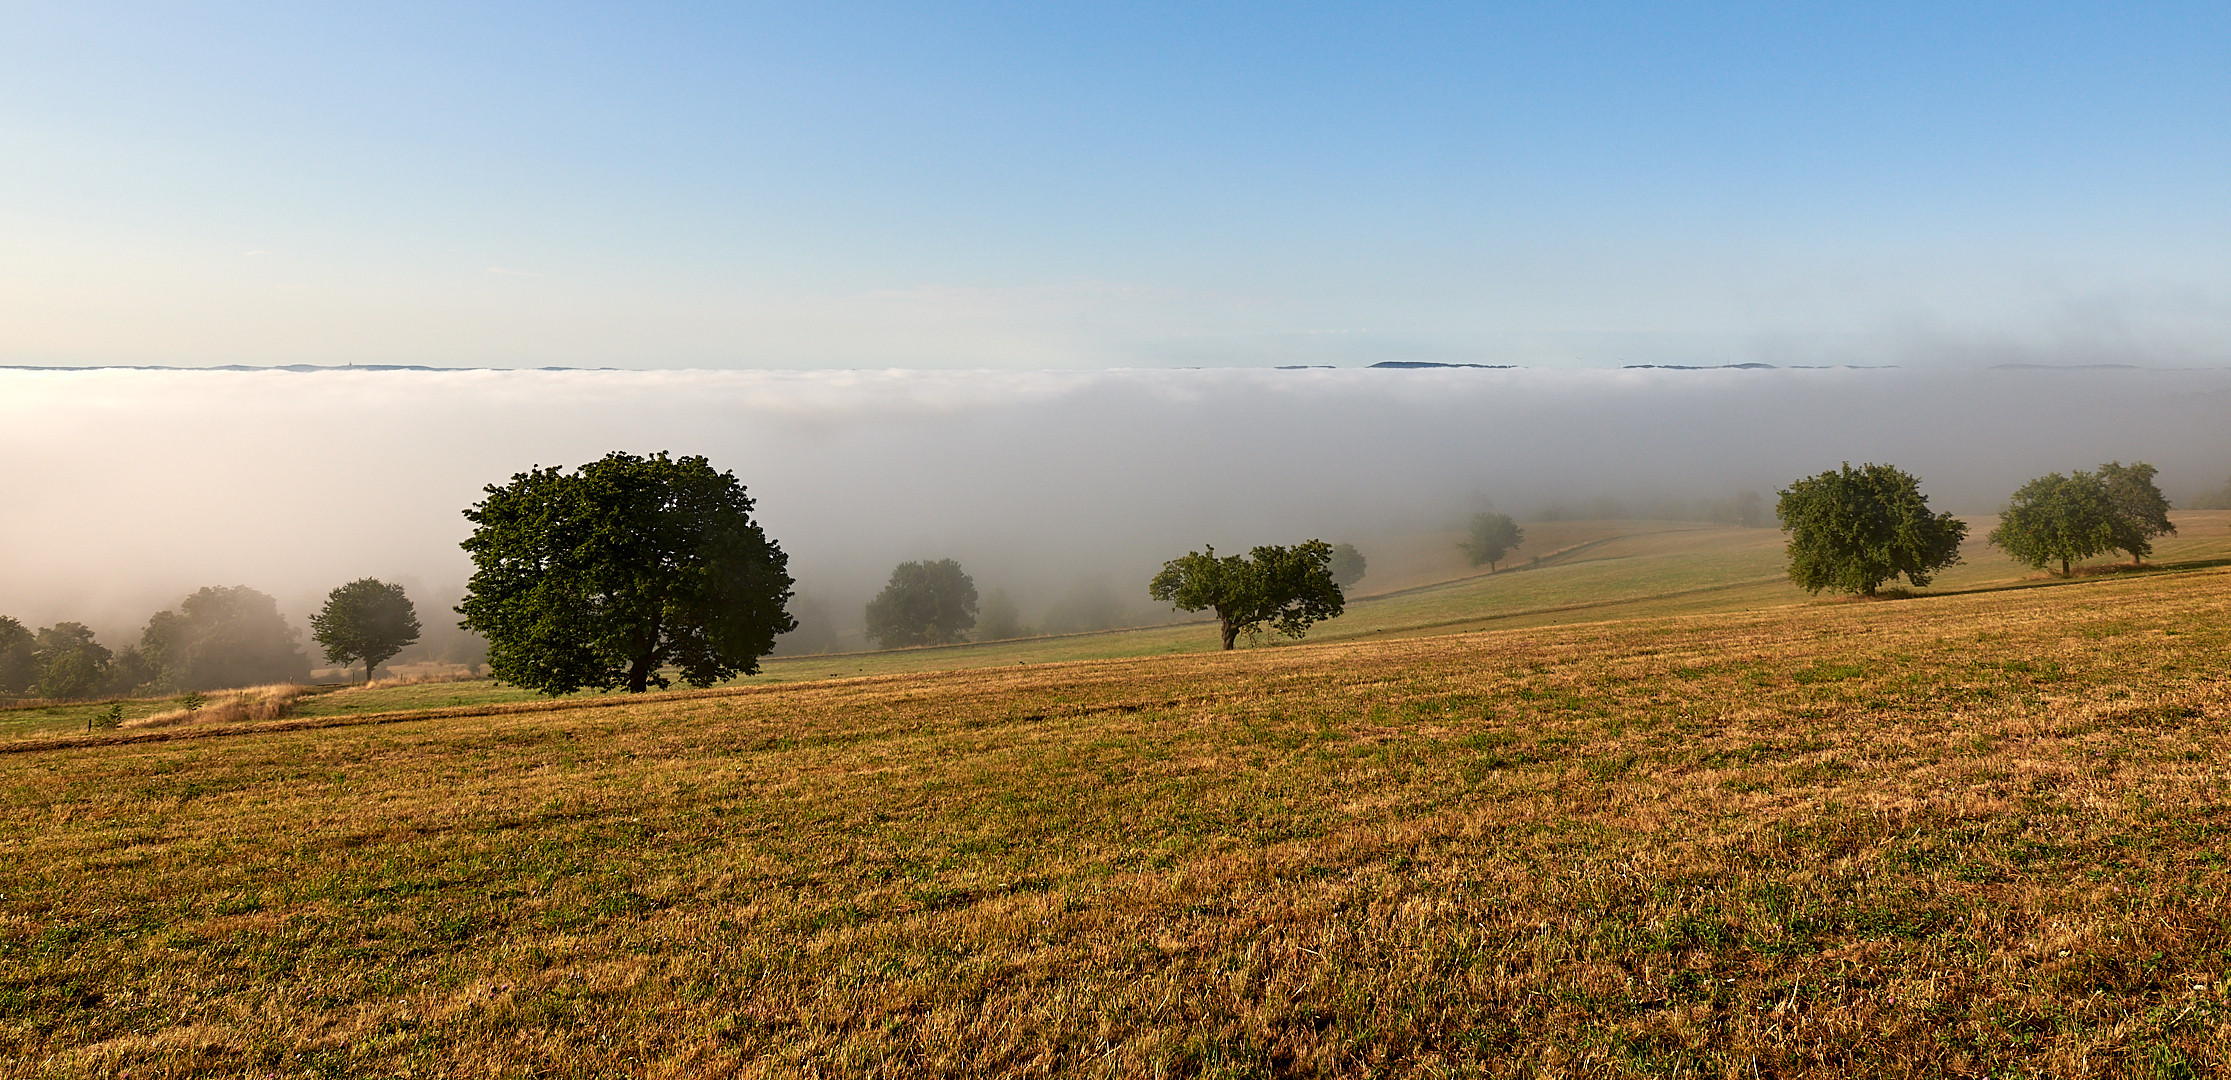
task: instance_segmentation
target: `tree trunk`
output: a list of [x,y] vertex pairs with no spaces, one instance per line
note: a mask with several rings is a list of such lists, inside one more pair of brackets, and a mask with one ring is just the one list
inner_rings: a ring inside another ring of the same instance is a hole
[[2065,554],[2062,558],[2063,567],[2062,576],[2065,578],[2071,576],[2071,561]]
[[366,658],[366,686],[368,687],[373,678],[373,673],[376,662],[368,656]]
[[1220,619],[1220,628],[1222,644],[1222,649],[1228,651],[1234,649],[1239,628],[1231,619]]
[[663,620],[658,614],[654,614],[647,633],[646,651],[635,658],[631,665],[628,677],[628,693],[643,693],[647,691],[649,678],[658,671],[660,651],[659,645]]

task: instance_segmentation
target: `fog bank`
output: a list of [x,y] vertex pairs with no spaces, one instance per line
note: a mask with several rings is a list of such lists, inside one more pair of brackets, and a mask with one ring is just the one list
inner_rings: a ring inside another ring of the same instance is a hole
[[1917,474],[1937,507],[1988,514],[2024,479],[2115,459],[2152,461],[2173,501],[2231,475],[2231,370],[1288,370],[1242,369],[1019,372],[15,370],[0,370],[0,610],[35,626],[66,618],[92,623],[112,645],[199,585],[243,583],[273,594],[298,622],[335,585],[365,575],[416,582],[428,595],[454,593],[470,570],[457,546],[482,487],[533,465],[577,465],[611,451],[702,453],[750,487],[766,529],[790,554],[800,589],[844,625],[899,560],[957,557],[985,592],[1004,587],[1023,604],[1025,621],[1094,580],[1144,607],[1144,579],[1161,560],[1209,542],[1224,550],[1318,536],[1331,540],[1450,527],[1483,497],[1516,516],[1592,498],[1723,498],[1852,461],[1889,461]]

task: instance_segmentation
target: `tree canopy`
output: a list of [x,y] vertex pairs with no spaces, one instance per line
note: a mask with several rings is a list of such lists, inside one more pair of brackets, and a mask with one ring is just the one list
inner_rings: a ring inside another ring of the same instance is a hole
[[2142,562],[2152,551],[2151,538],[2163,535],[2175,535],[2176,529],[2167,516],[2171,506],[2154,481],[2157,469],[2144,461],[2126,466],[2115,460],[2098,467],[2097,474],[2104,485],[2113,511],[2113,547],[2131,554],[2133,563]]
[[1496,564],[1523,541],[1523,531],[1509,515],[1500,513],[1482,512],[1474,515],[1469,526],[1469,538],[1458,545],[1473,566],[1488,565],[1492,573]]
[[964,640],[966,631],[976,625],[979,597],[973,581],[954,559],[911,561],[896,565],[885,588],[866,605],[866,633],[884,648],[949,643]]
[[793,591],[786,556],[749,516],[754,504],[732,472],[714,470],[705,457],[638,456],[615,452],[572,472],[540,466],[484,489],[487,497],[464,512],[476,528],[462,544],[475,566],[458,624],[487,638],[490,671],[506,682],[554,695],[591,687],[638,692],[671,685],[662,670],[674,666],[690,686],[706,686],[740,673],[753,674],[778,635],[797,625],[784,608]]
[[2216,490],[2203,492],[2188,501],[2186,508],[2196,510],[2231,510],[2231,479],[2226,479],[2222,487]]
[[2071,573],[2072,563],[2114,549],[2113,507],[2104,485],[2094,474],[2078,471],[2069,476],[2054,473],[2031,480],[2016,491],[1986,540],[2016,559],[2038,569],[2058,559],[2063,577]]
[[110,650],[96,642],[93,632],[82,623],[60,622],[38,631],[34,639],[34,656],[39,670],[34,687],[39,696],[60,700],[91,699],[104,690],[110,681],[113,656]]
[[1032,629],[1022,624],[1019,608],[1003,588],[994,588],[983,600],[976,628],[978,640],[985,641],[1009,640],[1034,635]]
[[24,694],[38,679],[38,663],[35,651],[35,635],[14,617],[0,616],[0,694]]
[[370,578],[363,578],[332,589],[321,611],[310,618],[314,639],[321,645],[329,662],[345,665],[360,661],[365,665],[367,685],[378,666],[418,640],[421,628],[412,603],[401,586]]
[[172,689],[192,691],[307,681],[311,664],[299,644],[298,633],[279,612],[275,598],[246,586],[205,587],[184,598],[176,610],[157,612],[143,631],[135,663],[144,664],[153,682]]
[[1777,512],[1783,530],[1791,534],[1788,543],[1789,575],[1796,584],[1814,594],[1826,589],[1874,596],[1883,583],[1901,574],[1917,587],[1926,585],[1937,570],[1960,562],[1959,548],[1968,526],[1949,513],[1931,513],[1915,477],[1889,465],[1866,464],[1855,469],[1846,462],[1840,468],[1796,481],[1779,493]]
[[1325,542],[1313,539],[1292,547],[1258,546],[1246,556],[1216,557],[1212,546],[1167,562],[1149,584],[1150,597],[1185,611],[1214,610],[1219,620],[1223,649],[1232,649],[1240,632],[1254,633],[1267,624],[1288,637],[1300,638],[1312,623],[1338,616],[1344,609],[1344,594],[1331,573],[1332,548]]
[[1330,564],[1330,571],[1335,582],[1345,591],[1360,582],[1367,573],[1367,559],[1352,543],[1340,543],[1333,546]]

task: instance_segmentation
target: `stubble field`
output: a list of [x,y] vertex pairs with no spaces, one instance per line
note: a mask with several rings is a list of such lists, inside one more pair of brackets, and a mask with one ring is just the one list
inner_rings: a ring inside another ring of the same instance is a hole
[[2231,569],[2119,576],[2047,588],[1443,636],[745,688],[628,704],[0,754],[0,1076],[1370,1075],[2211,1075],[2231,1070],[2231,783]]

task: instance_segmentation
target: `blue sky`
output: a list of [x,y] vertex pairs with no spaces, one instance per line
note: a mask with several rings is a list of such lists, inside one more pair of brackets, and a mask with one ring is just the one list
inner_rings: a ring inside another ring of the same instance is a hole
[[0,364],[406,363],[503,366],[1063,368],[1432,360],[1590,367],[1649,362],[2231,365],[2231,6],[2210,5],[1105,5],[474,6],[32,5],[0,11]]

